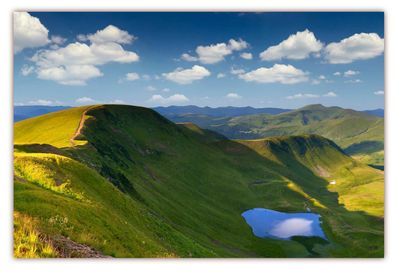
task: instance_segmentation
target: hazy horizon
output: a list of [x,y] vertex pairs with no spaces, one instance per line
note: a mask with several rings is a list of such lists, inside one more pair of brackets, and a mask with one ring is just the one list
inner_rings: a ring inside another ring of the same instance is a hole
[[[180,105],[168,105],[148,106],[144,106],[135,104],[111,103],[102,103],[105,104],[121,105],[140,106],[149,108],[164,107],[186,107],[193,106],[201,108],[205,108],[205,107],[214,109],[219,108],[225,108],[229,107],[238,108],[250,107],[255,109],[266,108],[273,108],[278,109],[293,110],[312,105],[321,105],[327,107],[340,107],[346,109],[350,109],[358,111],[371,110],[375,110],[379,109],[384,110],[386,109],[380,107],[376,108],[360,109],[351,108],[334,105],[335,106],[328,106],[321,104],[314,104],[316,103],[308,104],[294,108],[287,108],[275,106],[262,107],[246,106],[231,106],[233,105],[223,106],[214,107],[212,106],[201,106],[192,104]],[[35,107],[33,106],[42,107],[77,107],[82,105],[42,105],[38,104],[22,105],[18,105],[14,104],[14,107]],[[94,105],[99,105],[100,103],[96,104],[91,104]]]

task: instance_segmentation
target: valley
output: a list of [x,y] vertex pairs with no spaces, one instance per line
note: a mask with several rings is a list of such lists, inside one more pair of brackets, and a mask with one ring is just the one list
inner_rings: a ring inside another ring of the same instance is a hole
[[374,115],[368,113],[335,107],[327,107],[317,104],[303,107],[299,109],[273,114],[263,113],[229,117],[190,113],[172,113],[168,111],[164,116],[176,122],[192,122],[200,126],[220,133],[231,139],[257,139],[274,136],[279,136],[309,134],[317,134],[323,136],[332,140],[350,155],[366,164],[383,167],[384,163],[384,119],[378,116],[378,112]]
[[[384,257],[384,171],[366,165],[372,162],[372,154],[378,154],[380,164],[383,151],[383,119],[366,114],[336,109],[320,109],[324,113],[312,115],[317,106],[271,115],[266,113],[233,117],[179,116],[168,119],[151,109],[124,105],[96,105],[83,107],[69,108],[20,121],[14,124],[14,204],[17,215],[33,220],[43,243],[48,242],[55,257],[65,254],[64,239],[89,248],[90,254],[84,254],[78,251],[67,251],[68,257],[89,257],[95,255],[110,257],[359,257]],[[326,240],[314,237],[295,236],[289,240],[256,237],[241,214],[252,208],[265,208],[280,212],[299,213],[309,210],[320,215]],[[366,160],[354,160],[350,155],[364,155]]]

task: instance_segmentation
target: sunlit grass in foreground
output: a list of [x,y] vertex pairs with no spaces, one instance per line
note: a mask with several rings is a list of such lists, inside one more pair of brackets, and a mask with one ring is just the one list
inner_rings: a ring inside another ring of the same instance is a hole
[[33,218],[18,212],[14,212],[14,257],[19,258],[50,258],[57,257],[57,253],[49,240],[36,229],[36,223]]

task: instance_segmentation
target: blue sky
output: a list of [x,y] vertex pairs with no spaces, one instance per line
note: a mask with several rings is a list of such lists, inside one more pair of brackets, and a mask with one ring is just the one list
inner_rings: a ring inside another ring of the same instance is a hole
[[81,105],[95,103],[122,103],[146,106],[188,105],[209,106],[240,106],[298,108],[307,104],[319,103],[357,109],[384,108],[384,13],[363,13],[357,12],[335,13],[134,13],[109,12],[99,13],[19,12],[14,15],[14,104],[19,105]]

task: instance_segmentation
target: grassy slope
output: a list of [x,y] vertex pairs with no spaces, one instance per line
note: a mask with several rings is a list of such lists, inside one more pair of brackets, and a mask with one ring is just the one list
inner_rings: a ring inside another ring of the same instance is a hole
[[242,128],[245,124],[255,129],[254,132],[267,135],[279,135],[283,132],[288,133],[284,135],[289,135],[289,132],[301,133],[316,133],[336,141],[340,146],[344,148],[352,144],[352,142],[356,142],[355,138],[359,138],[362,141],[368,138],[375,140],[383,140],[383,132],[379,134],[377,129],[383,128],[383,119],[360,112],[336,107],[326,107],[319,105],[311,105],[293,111],[275,115],[254,115],[238,117],[234,118],[229,121],[229,126],[240,125]]
[[[247,140],[239,142],[255,150],[263,156],[268,157],[279,163],[292,167],[299,164],[293,161],[296,160],[305,167],[327,182],[326,189],[333,192],[337,192],[339,196],[339,202],[345,205],[345,209],[356,211],[364,211],[375,216],[383,217],[383,193],[384,189],[383,178],[384,180],[383,172],[358,162],[343,154],[342,150],[331,141],[320,136],[312,135],[310,136],[296,136],[269,138],[260,140]],[[307,187],[311,184],[306,184],[302,187]],[[300,171],[297,167],[294,171]]]
[[[377,189],[378,194],[372,194],[361,186],[356,186],[356,193],[365,192],[380,203],[374,212],[365,200],[352,208],[340,206],[336,193],[328,191],[328,179],[314,174],[311,163],[318,163],[325,170],[334,170],[327,165],[336,162],[340,167],[355,170],[366,167],[352,163],[350,158],[340,153],[338,149],[323,138],[316,138],[306,152],[313,154],[293,158],[280,150],[272,149],[266,153],[249,143],[228,141],[214,142],[194,127],[177,126],[148,109],[124,106],[100,106],[87,111],[88,119],[82,132],[89,144],[63,149],[64,154],[74,159],[51,154],[16,154],[16,171],[25,182],[17,180],[15,188],[15,209],[39,218],[45,231],[69,236],[75,241],[88,244],[106,254],[119,257],[166,256],[229,256],[299,257],[309,255],[307,250],[300,242],[259,239],[253,236],[240,214],[251,207],[262,207],[285,211],[304,211],[307,205],[322,215],[325,221],[325,230],[332,245],[315,247],[322,256],[381,256],[383,252],[383,222],[381,216],[381,190]],[[67,217],[73,227],[61,232],[47,223],[48,219],[56,216]],[[53,188],[57,179],[70,180],[64,193]],[[365,177],[365,171],[357,171],[353,178],[345,181],[350,184],[358,182]],[[323,150],[331,154],[326,162],[315,161]],[[299,146],[308,143],[307,138],[301,137]],[[39,167],[47,167],[48,174],[40,173]],[[377,171],[372,171],[374,179],[382,175]],[[141,246],[141,240],[150,245]],[[362,210],[375,215],[371,217]],[[312,150],[321,151],[315,155]],[[371,179],[366,184],[372,185]],[[278,139],[282,142],[288,139]]]
[[335,107],[326,107],[319,105],[312,105],[295,110],[277,115],[261,114],[250,115],[231,118],[212,118],[207,116],[189,115],[172,116],[172,120],[181,121],[191,121],[201,126],[218,132],[235,139],[252,139],[275,136],[309,134],[318,134],[330,139],[335,142],[350,154],[360,158],[362,162],[383,165],[384,119],[361,112]]
[[14,212],[14,253],[15,257],[20,258],[51,258],[59,256],[52,244],[48,239],[37,230],[37,221],[33,219],[29,216],[21,214],[18,212]]
[[[28,213],[41,221],[41,230],[49,235],[64,235],[77,242],[89,245],[108,255],[119,257],[166,257],[175,255],[188,256],[185,251],[191,251],[195,256],[210,255],[210,251],[204,249],[164,223],[142,205],[123,194],[97,173],[76,161],[62,156],[50,154],[26,154],[18,154],[15,159],[15,172],[17,180],[15,184],[15,209],[23,213]],[[57,182],[69,182],[68,191],[52,188],[61,186]],[[51,180],[54,185],[51,187],[47,185]],[[83,195],[75,198],[73,194]]]
[[190,122],[186,122],[188,123],[177,123],[177,125],[184,127],[194,132],[193,135],[201,141],[203,141],[207,143],[214,142],[222,141],[223,140],[227,140],[227,138],[226,137],[211,130],[201,128],[195,124]]
[[[350,249],[338,248],[331,252],[340,257],[351,256],[363,252],[365,246],[380,249],[383,245],[383,198],[384,194],[383,173],[365,165],[358,163],[339,151],[338,147],[334,148],[334,143],[319,136],[297,136],[293,137],[272,138],[261,140],[243,140],[239,142],[274,162],[271,167],[276,171],[282,172],[287,181],[288,188],[301,194],[306,198],[306,203],[313,211],[321,214],[325,222],[325,228],[331,230],[325,233]],[[268,184],[264,182],[256,182],[256,188],[262,189],[262,193],[268,193],[279,194],[268,189]],[[234,149],[229,150],[235,152],[242,159],[244,150],[240,148]],[[329,184],[331,180],[336,180],[336,185]],[[376,190],[367,189],[366,185],[371,186]],[[271,195],[267,195],[266,200],[270,199]],[[372,216],[365,216],[368,212]],[[355,191],[348,189],[354,187]],[[354,251],[357,248],[360,252]],[[275,205],[280,204],[275,201]]]
[[[89,108],[89,106],[84,106],[55,112],[28,119],[15,123],[14,128],[14,144],[31,144],[35,143],[40,144],[44,143],[52,145],[59,148],[68,147],[72,145],[70,141],[77,129],[83,112]],[[85,144],[85,141],[76,141],[75,144]]]

